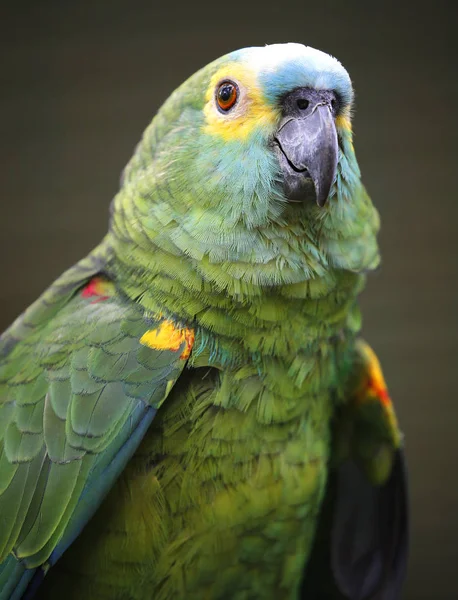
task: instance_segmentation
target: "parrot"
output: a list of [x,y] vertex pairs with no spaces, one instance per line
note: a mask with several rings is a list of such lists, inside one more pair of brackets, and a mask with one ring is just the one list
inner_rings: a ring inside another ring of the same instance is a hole
[[157,111],[125,169],[111,206],[108,232],[94,250],[59,277],[0,337],[0,600],[159,600],[288,599],[395,600],[400,598],[407,568],[409,537],[407,471],[403,438],[378,358],[360,334],[362,324],[358,300],[368,273],[379,265],[379,215],[363,185],[352,139],[353,85],[346,69],[331,55],[297,42],[237,49],[208,64],[182,83]]

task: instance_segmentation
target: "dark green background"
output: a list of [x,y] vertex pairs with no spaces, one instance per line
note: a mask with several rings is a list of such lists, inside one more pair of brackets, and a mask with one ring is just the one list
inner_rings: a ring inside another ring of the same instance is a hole
[[303,42],[336,55],[350,71],[356,89],[355,144],[365,183],[382,215],[383,267],[371,277],[362,301],[365,317],[364,333],[380,355],[405,433],[411,474],[412,550],[405,599],[450,600],[458,598],[458,484],[457,311],[458,133],[457,21],[455,3],[433,2],[391,3],[359,1],[287,3],[175,2],[155,2],[19,2],[1,5],[0,162],[0,259],[1,263],[0,324],[2,329],[35,298],[50,281],[94,246],[105,232],[108,205],[117,188],[120,173],[140,135],[162,101],[185,77],[221,54],[238,47],[285,41]]

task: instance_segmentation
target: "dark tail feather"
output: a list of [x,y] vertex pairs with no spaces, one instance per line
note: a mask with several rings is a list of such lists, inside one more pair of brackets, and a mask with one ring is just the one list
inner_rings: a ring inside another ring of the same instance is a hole
[[348,461],[331,475],[314,546],[306,572],[302,590],[304,600],[318,600],[326,598],[357,600],[399,600],[406,572],[408,549],[408,516],[407,477],[403,452],[397,451],[390,478],[383,486],[377,487],[372,486],[353,462]]

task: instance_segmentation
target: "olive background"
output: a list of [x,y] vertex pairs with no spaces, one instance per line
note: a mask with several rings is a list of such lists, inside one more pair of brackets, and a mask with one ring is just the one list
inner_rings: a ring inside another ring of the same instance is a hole
[[370,277],[363,296],[364,334],[380,356],[405,435],[410,471],[412,523],[411,559],[404,599],[452,600],[458,598],[458,408],[457,387],[458,323],[457,192],[458,76],[457,8],[454,2],[311,1],[295,2],[156,2],[120,1],[74,2],[42,0],[38,2],[1,2],[0,16],[0,330],[6,327],[56,276],[90,250],[105,233],[109,201],[116,192],[120,174],[142,132],[163,100],[189,75],[218,56],[239,47],[286,41],[302,42],[336,55],[350,72],[356,91],[354,126],[355,145],[364,180],[382,216],[382,267]]

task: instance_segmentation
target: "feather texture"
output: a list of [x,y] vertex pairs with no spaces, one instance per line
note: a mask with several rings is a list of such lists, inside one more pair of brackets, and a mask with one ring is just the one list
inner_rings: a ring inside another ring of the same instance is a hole
[[[95,302],[86,292],[87,287],[75,294],[48,320],[41,321],[16,343],[0,364],[0,414],[4,430],[0,440],[1,457],[0,480],[2,484],[0,499],[0,562],[12,552],[22,565],[32,569],[47,562],[52,552],[54,561],[61,553],[60,547],[68,545],[66,537],[74,538],[96,508],[140,441],[137,431],[144,432],[186,362],[179,356],[187,342],[171,350],[155,350],[142,344],[137,333],[159,328],[162,323],[121,300],[112,284],[110,294]],[[2,569],[9,572],[8,580],[18,576],[9,558]],[[138,392],[139,381],[148,381],[148,386]],[[89,493],[92,502],[83,501]]]
[[[6,582],[0,600],[23,596],[47,599],[199,599],[299,598],[303,572],[311,554],[323,499],[335,490],[336,517],[332,536],[327,530],[329,555],[332,538],[334,594],[371,592],[402,578],[402,523],[380,547],[365,545],[369,571],[344,558],[352,528],[363,524],[348,516],[353,511],[344,479],[334,490],[332,465],[350,457],[357,463],[362,502],[371,521],[371,507],[382,497],[394,497],[402,508],[404,480],[393,457],[399,448],[400,434],[376,358],[356,339],[362,323],[356,298],[364,286],[366,272],[377,266],[379,217],[362,183],[352,142],[351,111],[353,92],[347,72],[335,58],[298,44],[241,50],[222,57],[196,73],[169,97],[148,127],[124,173],[120,190],[113,201],[109,231],[99,248],[60,278],[0,339],[0,581]],[[330,124],[338,141],[336,173],[325,206],[289,201],[283,185],[284,175],[276,150],[275,135],[283,115],[285,94],[310,87],[333,94],[339,105]],[[235,81],[239,96],[232,113],[221,112],[216,105],[218,85],[225,80]],[[397,572],[393,579],[370,574],[377,561]],[[372,488],[389,480],[387,496]]]

